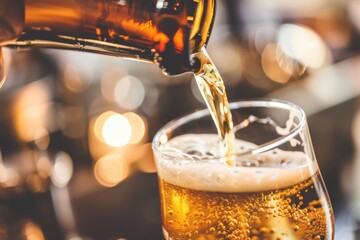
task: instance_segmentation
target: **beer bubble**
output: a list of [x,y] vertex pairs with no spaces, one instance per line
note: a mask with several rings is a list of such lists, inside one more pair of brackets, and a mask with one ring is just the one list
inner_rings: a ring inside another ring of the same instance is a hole
[[223,230],[227,228],[225,226],[221,221],[218,225],[217,229]]
[[193,235],[189,232],[187,232],[185,235],[185,237],[189,238]]
[[265,234],[269,233],[271,231],[269,229],[265,227],[261,227],[260,229],[260,233]]
[[294,231],[298,231],[300,228],[298,225],[294,224],[292,224],[291,227]]

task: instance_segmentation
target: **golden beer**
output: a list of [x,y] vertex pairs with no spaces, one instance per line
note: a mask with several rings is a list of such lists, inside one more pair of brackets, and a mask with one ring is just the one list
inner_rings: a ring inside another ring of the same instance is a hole
[[[330,203],[327,197],[323,183],[316,164],[302,153],[298,152],[285,152],[279,151],[275,153],[266,153],[264,167],[229,166],[220,162],[194,161],[185,164],[168,162],[163,159],[158,162],[158,171],[160,188],[163,229],[165,239],[236,239],[247,240],[264,239],[275,240],[298,239],[333,239],[333,229],[334,221]],[[182,141],[193,141],[194,136],[177,140],[180,145]],[[286,162],[290,163],[288,167],[278,167]]]

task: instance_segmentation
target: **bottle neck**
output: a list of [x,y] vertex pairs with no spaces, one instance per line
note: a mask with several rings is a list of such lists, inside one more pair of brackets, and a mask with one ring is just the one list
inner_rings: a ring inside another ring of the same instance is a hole
[[25,20],[24,31],[18,40],[11,45],[19,46],[33,46],[86,51],[157,63],[166,74],[173,75],[192,70],[190,56],[204,46],[208,40],[214,16],[215,0],[159,0],[155,1],[145,0],[81,0],[77,1],[69,0],[26,0],[25,5]]

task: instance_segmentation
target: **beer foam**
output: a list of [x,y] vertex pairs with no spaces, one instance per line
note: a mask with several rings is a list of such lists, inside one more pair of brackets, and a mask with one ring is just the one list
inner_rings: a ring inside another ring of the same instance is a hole
[[[230,166],[226,164],[218,158],[219,154],[218,139],[217,135],[203,134],[189,134],[174,138],[160,148],[161,152],[166,154],[172,157],[161,158],[160,153],[158,157],[157,165],[159,177],[169,183],[179,186],[197,190],[219,192],[250,192],[267,191],[275,189],[284,188],[299,183],[307,179],[315,173],[317,168],[316,162],[310,159],[302,152],[296,152],[284,151],[277,149],[262,154],[245,156],[240,159],[236,159],[238,163],[237,166]],[[251,143],[237,140],[236,145],[237,152],[253,149],[256,145]]]

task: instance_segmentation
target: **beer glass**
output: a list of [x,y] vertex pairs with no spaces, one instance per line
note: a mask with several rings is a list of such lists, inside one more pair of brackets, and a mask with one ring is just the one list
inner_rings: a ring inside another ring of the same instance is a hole
[[[165,239],[267,239],[271,240],[300,239],[334,239],[334,219],[331,205],[315,156],[304,112],[296,105],[281,100],[257,100],[230,103],[234,124],[236,152],[230,156],[224,156],[219,149],[220,141],[208,110],[200,110],[173,121],[161,128],[154,138],[153,147],[158,172],[161,200],[162,226]],[[227,165],[229,159],[236,164]]]

